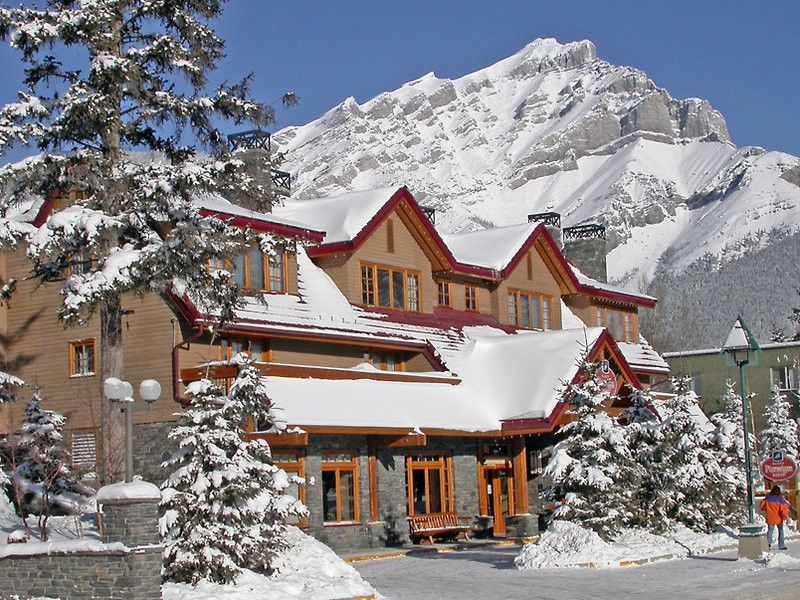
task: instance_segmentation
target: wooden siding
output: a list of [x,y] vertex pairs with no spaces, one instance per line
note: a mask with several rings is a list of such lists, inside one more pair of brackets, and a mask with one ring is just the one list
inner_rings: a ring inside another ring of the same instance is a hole
[[[9,408],[7,420],[14,429],[22,419],[26,398],[30,393],[30,387],[40,386],[45,397],[44,408],[66,415],[68,430],[99,428],[101,393],[99,324],[96,316],[85,325],[66,329],[57,319],[56,311],[61,302],[58,283],[37,287],[34,281],[25,281],[19,276],[29,271],[29,262],[21,249],[8,255],[8,270],[20,279],[17,292],[7,313],[7,342],[4,353],[14,372],[29,384],[29,388],[22,391],[22,399]],[[162,387],[162,396],[149,411],[144,403],[137,404],[134,413],[134,423],[149,423],[173,420],[176,406],[172,400],[171,385],[172,312],[158,295],[151,294],[141,298],[131,296],[123,300],[123,307],[133,311],[123,319],[123,334],[125,377],[133,386],[137,397],[139,383],[147,377],[158,380]],[[95,375],[71,377],[69,373],[69,341],[95,339]]]
[[358,250],[347,256],[336,256],[317,259],[317,263],[333,280],[348,300],[354,304],[361,304],[361,279],[360,266],[364,263],[391,266],[420,272],[420,307],[422,312],[431,313],[437,301],[437,290],[433,281],[430,261],[396,211],[391,216],[394,242],[394,253],[387,252],[389,229],[386,220],[377,227]]
[[561,291],[557,281],[536,249],[529,249],[528,254],[532,268],[530,279],[528,275],[528,259],[523,259],[506,279],[500,283],[496,290],[492,294],[492,310],[494,315],[500,323],[509,324],[508,297],[509,290],[516,290],[549,296],[551,300],[551,329],[562,329],[560,300],[561,296]]
[[273,362],[342,368],[352,367],[363,361],[365,349],[355,346],[345,346],[296,340],[276,339],[271,340],[272,358]]
[[598,326],[596,314],[597,309],[599,308],[631,315],[631,321],[633,333],[633,340],[639,340],[638,309],[634,306],[619,304],[606,303],[590,297],[581,295],[573,295],[565,298],[565,302],[572,312],[577,317],[585,324],[590,327]]

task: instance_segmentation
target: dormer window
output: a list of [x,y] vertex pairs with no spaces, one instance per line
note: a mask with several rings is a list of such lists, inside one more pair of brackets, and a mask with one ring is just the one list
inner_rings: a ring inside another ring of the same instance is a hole
[[551,315],[552,299],[548,296],[517,290],[510,290],[508,294],[508,304],[509,324],[522,328],[547,330],[552,328],[552,320]]
[[271,255],[266,255],[257,247],[253,247],[238,255],[234,259],[232,265],[233,280],[245,291],[263,291],[271,293],[286,293],[287,273],[285,251],[281,248],[276,249]]
[[411,311],[420,311],[420,272],[368,264],[361,264],[361,298],[364,305]]

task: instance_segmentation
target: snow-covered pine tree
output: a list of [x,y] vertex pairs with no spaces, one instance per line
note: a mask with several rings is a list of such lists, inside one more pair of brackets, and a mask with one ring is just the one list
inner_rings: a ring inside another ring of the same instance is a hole
[[649,527],[650,508],[648,499],[651,493],[642,493],[646,480],[645,474],[655,460],[656,450],[660,442],[660,433],[661,421],[655,410],[652,395],[646,390],[631,390],[630,397],[631,406],[622,413],[622,420],[627,423],[624,430],[626,434],[627,444],[631,451],[632,456],[640,468],[640,486],[635,492],[631,505],[632,516],[630,520],[630,525]]
[[[9,192],[0,199],[0,240],[15,241],[26,234],[9,215],[30,197],[45,199],[70,196],[73,201],[52,203],[50,216],[27,239],[34,277],[45,282],[61,282],[63,301],[58,314],[66,324],[81,322],[97,311],[100,315],[101,379],[123,376],[121,295],[128,293],[190,294],[201,306],[213,306],[224,320],[237,305],[238,291],[227,272],[205,269],[207,262],[232,256],[240,247],[242,237],[234,227],[218,219],[202,216],[192,201],[199,196],[236,190],[239,194],[268,199],[275,193],[247,174],[244,163],[228,153],[219,123],[260,127],[274,121],[273,108],[249,99],[249,79],[205,93],[208,75],[224,54],[224,44],[209,24],[220,16],[224,0],[177,0],[159,3],[142,0],[47,0],[46,8],[0,7],[0,33],[26,64],[24,87],[17,101],[0,108],[0,153],[19,145],[36,147],[41,153],[20,162],[0,167],[0,188]],[[69,65],[63,64],[56,55],[62,47],[70,53]]]
[[69,468],[69,454],[64,443],[62,429],[66,420],[64,416],[41,408],[42,396],[40,390],[35,390],[25,409],[25,419],[20,428],[16,450],[21,454],[15,475],[15,485],[19,485],[20,477],[35,486],[39,490],[40,502],[38,520],[39,531],[43,540],[48,540],[47,525],[50,514],[51,506],[66,494],[81,494],[85,492],[85,488],[79,484]]
[[608,540],[623,527],[629,525],[633,518],[632,501],[640,485],[641,470],[629,448],[626,428],[602,409],[617,399],[595,378],[600,364],[584,361],[580,365],[583,376],[578,383],[566,384],[563,396],[571,405],[570,413],[576,417],[561,430],[562,439],[556,445],[544,473],[552,482],[543,494],[547,500],[558,504],[551,518],[557,520],[569,520],[578,522],[594,530]]
[[207,379],[191,384],[188,390],[193,402],[182,412],[179,423],[170,434],[170,438],[178,442],[179,448],[163,465],[175,469],[163,485],[161,530],[165,540],[165,576],[171,581],[195,583],[204,579],[225,583],[234,580],[243,567],[269,574],[274,556],[283,547],[286,516],[302,514],[306,511],[299,501],[284,492],[291,483],[303,481],[272,465],[269,447],[264,440],[247,440],[245,436],[245,418],[251,418],[261,424],[259,429],[282,426],[272,413],[263,380],[255,367],[238,357],[240,371],[227,396]]
[[781,393],[777,386],[772,386],[770,399],[763,412],[765,427],[760,433],[759,438],[761,455],[762,459],[769,458],[774,451],[781,451],[795,459],[798,455],[798,425],[791,417],[791,405],[786,396]]
[[[16,396],[15,388],[22,386],[25,383],[20,379],[0,370],[0,405],[15,400]],[[0,455],[0,495],[2,495],[4,489],[11,483],[5,472],[5,466],[3,462],[2,455]]]
[[721,456],[712,443],[710,433],[699,410],[697,396],[689,387],[689,381],[685,379],[674,379],[672,383],[674,396],[658,405],[663,419],[659,434],[659,442],[649,467],[645,472],[642,490],[644,495],[643,502],[649,506],[649,528],[655,531],[662,531],[677,523],[681,523],[694,530],[708,532],[729,517],[737,501],[737,486],[722,463]]

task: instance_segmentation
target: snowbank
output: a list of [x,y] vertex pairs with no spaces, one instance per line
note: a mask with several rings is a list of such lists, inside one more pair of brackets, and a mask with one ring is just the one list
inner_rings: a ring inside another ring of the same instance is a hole
[[250,600],[255,597],[264,600],[281,600],[295,598],[318,600],[368,596],[377,593],[352,567],[344,562],[328,547],[294,527],[290,527],[287,534],[290,548],[276,563],[277,572],[269,577],[245,570],[233,585],[221,585],[203,581],[196,586],[170,583],[164,585],[162,589],[163,600]]
[[586,566],[601,567],[613,567],[624,566],[632,561],[650,560],[661,557],[680,557],[707,552],[736,542],[735,536],[727,533],[699,534],[682,527],[668,534],[658,535],[639,529],[624,530],[611,544],[603,541],[596,533],[577,524],[564,521],[557,521],[552,523],[537,544],[527,543],[514,561],[518,569],[543,569]]

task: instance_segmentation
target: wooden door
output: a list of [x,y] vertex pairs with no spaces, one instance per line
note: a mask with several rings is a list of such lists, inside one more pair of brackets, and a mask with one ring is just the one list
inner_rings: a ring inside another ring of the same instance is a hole
[[498,537],[506,534],[506,517],[516,514],[515,505],[513,469],[508,466],[483,466],[481,470],[482,474],[480,501],[482,514],[493,516],[493,534]]

